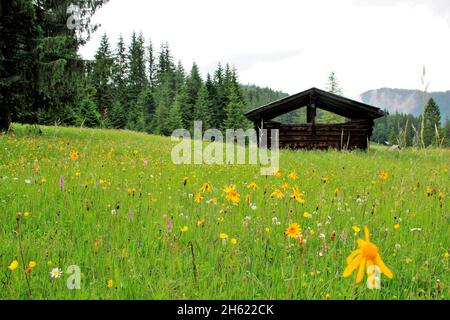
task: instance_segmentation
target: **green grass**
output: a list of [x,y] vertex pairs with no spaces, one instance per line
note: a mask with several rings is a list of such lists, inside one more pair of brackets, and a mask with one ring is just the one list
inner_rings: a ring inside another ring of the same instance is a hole
[[[428,299],[449,299],[450,274],[449,270],[450,226],[449,180],[450,154],[448,150],[408,150],[389,152],[380,146],[365,152],[281,151],[281,177],[261,176],[259,167],[250,165],[178,166],[172,164],[170,155],[173,144],[168,138],[128,132],[71,128],[41,127],[42,135],[34,135],[22,125],[14,125],[15,135],[0,137],[0,299],[30,299],[23,262],[36,261],[37,265],[29,275],[29,285],[34,299]],[[342,278],[346,257],[355,249],[357,237],[351,227],[358,226],[362,230],[365,225],[370,228],[372,240],[379,248],[382,258],[394,273],[392,281],[382,275],[381,290],[369,290],[363,282],[355,286],[354,277]],[[82,273],[80,290],[68,290],[66,268],[78,264]],[[306,242],[301,245],[294,239],[287,238],[284,233],[290,222],[299,222]],[[242,198],[236,207],[225,199],[223,187],[234,183]],[[306,201],[303,206],[289,198],[294,184],[299,186]],[[212,184],[213,192],[204,192],[202,203],[196,203],[194,199],[204,182]],[[270,198],[274,188],[281,188],[283,183],[290,184],[283,199]],[[57,266],[64,272],[60,279],[51,279],[49,271]],[[20,218],[17,232],[17,212],[32,212],[29,216]],[[17,258],[20,266],[12,272],[8,267]],[[247,194],[257,207],[254,211],[246,203]],[[294,170],[300,179],[293,181],[286,176]],[[81,155],[75,162],[70,159],[71,150]],[[385,182],[378,177],[383,169],[389,176]],[[259,185],[256,191],[246,188],[252,181]],[[172,216],[174,228],[169,233],[166,226]],[[229,240],[220,240],[219,233],[227,233]],[[64,191],[60,190],[60,176],[64,177]],[[347,235],[346,242],[340,237],[344,229]],[[182,226],[189,226],[186,233],[179,231]],[[111,278],[114,286],[108,289],[107,282]],[[330,238],[334,230],[337,235],[335,242]],[[329,176],[328,183],[323,183],[322,176]],[[310,219],[303,216],[305,210],[311,214]],[[205,220],[203,225],[197,226],[197,220]],[[230,238],[238,240],[236,245],[231,244]],[[275,216],[280,225],[272,223]],[[440,279],[441,289],[436,288]],[[393,228],[399,222],[400,229]],[[421,232],[410,229],[421,228]]]

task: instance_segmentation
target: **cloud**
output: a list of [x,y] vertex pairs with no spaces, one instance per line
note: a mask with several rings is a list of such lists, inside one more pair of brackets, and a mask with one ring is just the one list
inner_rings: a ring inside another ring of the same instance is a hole
[[450,26],[450,0],[375,0],[352,0],[352,3],[357,6],[378,6],[376,7],[385,6],[406,5],[413,7],[421,5],[427,7],[437,16],[445,19]]
[[225,56],[219,59],[221,61],[225,61],[230,64],[236,66],[240,72],[244,72],[250,70],[254,67],[264,63],[277,63],[283,61],[287,59],[294,58],[302,54],[303,50],[297,49],[291,49],[293,50],[275,51],[271,52],[255,53],[250,52],[244,53],[238,53],[231,55]]

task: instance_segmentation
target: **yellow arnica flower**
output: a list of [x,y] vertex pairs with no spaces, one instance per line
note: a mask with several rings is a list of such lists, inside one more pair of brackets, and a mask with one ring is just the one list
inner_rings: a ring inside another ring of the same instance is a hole
[[281,172],[278,168],[276,171],[275,169],[274,176],[277,177],[281,176]]
[[325,183],[327,183],[329,181],[329,177],[327,176],[323,176],[322,178],[322,182]]
[[289,196],[293,199],[301,204],[304,204],[305,202],[303,195],[300,191],[297,185],[293,189],[293,193]]
[[248,189],[256,190],[258,187],[256,183],[254,182],[250,183],[247,187],[248,187]]
[[180,228],[180,231],[184,233],[188,231],[188,226],[182,226],[184,227]]
[[204,198],[202,194],[201,193],[197,193],[195,196],[194,200],[196,203],[200,203],[203,199]]
[[231,244],[236,245],[237,243],[237,239],[233,238],[230,239]]
[[228,185],[230,186],[225,186],[223,189],[224,192],[228,194],[229,193],[236,190],[236,186],[234,185]]
[[297,176],[296,172],[292,172],[287,176],[289,179],[296,180],[298,179],[298,174]]
[[285,233],[288,237],[293,238],[297,238],[301,233],[301,229],[299,224],[297,223],[291,223],[287,229],[286,229]]
[[360,283],[364,276],[365,270],[374,265],[379,267],[380,271],[385,274],[388,278],[392,279],[393,275],[392,271],[384,264],[379,253],[379,248],[375,244],[370,241],[370,234],[368,228],[364,226],[365,239],[358,239],[358,249],[354,250],[347,258],[347,266],[344,271],[343,274],[344,277],[349,277],[358,267],[358,270],[355,281],[356,283]]
[[400,223],[399,225],[398,223],[394,225],[394,229],[399,230],[400,228]]
[[269,227],[265,227],[264,230],[266,233],[270,233],[270,228]]
[[271,197],[279,198],[277,199],[283,199],[284,197],[284,196],[283,192],[279,189],[276,189],[272,192]]
[[228,235],[224,233],[220,233],[219,236],[220,239],[227,239],[228,237]]
[[200,218],[197,222],[197,226],[202,226],[205,222],[205,220],[201,219]]
[[379,173],[379,178],[382,180],[387,180],[389,175],[388,176],[388,172],[384,170]]
[[309,218],[310,217],[310,213],[305,211],[303,214],[304,219],[305,218]]
[[113,286],[113,280],[111,279],[107,281],[107,286],[108,288],[112,288]]
[[35,267],[36,267],[36,262],[34,261],[30,261],[29,264],[29,268],[32,269]]
[[8,267],[9,270],[13,271],[18,268],[19,264],[17,260],[14,260]]
[[352,228],[355,233],[358,233],[362,230],[357,226],[353,226]]
[[72,151],[70,155],[70,157],[72,161],[76,161],[77,160],[79,156],[78,152],[74,151]]
[[238,192],[236,190],[232,189],[231,191],[227,193],[226,198],[228,200],[232,201],[233,204],[236,205],[240,202],[240,196]]
[[203,184],[201,188],[201,191],[204,192],[212,192],[212,188],[210,184],[207,182]]

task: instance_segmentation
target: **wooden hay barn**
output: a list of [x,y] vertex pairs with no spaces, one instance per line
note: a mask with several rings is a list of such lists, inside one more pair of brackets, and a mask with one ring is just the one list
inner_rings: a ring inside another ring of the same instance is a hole
[[[330,148],[341,149],[367,149],[368,141],[371,136],[375,119],[385,116],[387,114],[378,108],[331,93],[316,88],[312,88],[306,91],[287,97],[250,111],[245,114],[248,119],[253,122],[259,136],[261,137],[261,129],[267,129],[269,136],[267,142],[270,148],[270,129],[279,129],[279,147],[295,149],[326,149]],[[285,124],[272,120],[280,116],[303,107],[307,107],[305,124]],[[326,124],[316,124],[316,109],[325,110],[346,118],[346,123]]]

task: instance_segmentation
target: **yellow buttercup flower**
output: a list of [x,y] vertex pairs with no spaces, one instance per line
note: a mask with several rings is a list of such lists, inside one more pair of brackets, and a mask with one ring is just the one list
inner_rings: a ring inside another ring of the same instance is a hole
[[19,264],[17,260],[13,260],[15,261],[12,261],[10,265],[8,267],[9,270],[13,271],[18,268]]
[[265,227],[264,230],[266,233],[270,233],[270,228],[269,227]]
[[322,181],[323,183],[327,183],[329,181],[329,177],[326,175],[322,177]]
[[305,211],[303,214],[304,219],[305,218],[309,218],[311,216],[310,213]]
[[385,265],[380,256],[379,249],[375,244],[370,241],[370,234],[368,228],[364,226],[365,235],[365,239],[358,239],[358,249],[354,250],[347,258],[347,266],[344,271],[343,274],[344,277],[348,277],[359,267],[356,277],[355,282],[360,283],[364,276],[365,270],[374,265],[378,267],[382,273],[384,273],[388,278],[392,279],[393,275],[392,271]]
[[237,243],[237,239],[233,238],[230,239],[231,244],[236,245]]
[[219,238],[223,240],[228,238],[228,235],[224,233],[220,233],[219,236]]
[[362,230],[357,226],[353,226],[352,228],[355,233],[357,234]]
[[205,222],[205,220],[201,219],[200,218],[197,222],[197,226],[202,226]]
[[398,223],[394,225],[394,229],[399,230],[400,228],[400,224]]
[[111,289],[113,286],[113,280],[111,279],[107,281],[107,287]]
[[188,226],[182,226],[184,227],[180,228],[180,230],[183,234],[184,233],[188,231]]
[[35,267],[36,267],[36,262],[34,261],[30,261],[29,264],[29,268],[32,269]]
[[297,238],[301,233],[301,229],[299,224],[297,223],[291,223],[287,229],[286,229],[285,233],[288,237],[293,238]]

